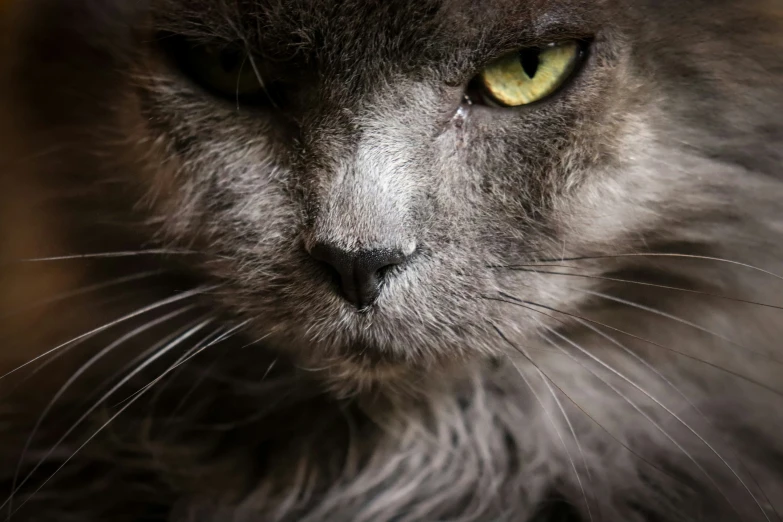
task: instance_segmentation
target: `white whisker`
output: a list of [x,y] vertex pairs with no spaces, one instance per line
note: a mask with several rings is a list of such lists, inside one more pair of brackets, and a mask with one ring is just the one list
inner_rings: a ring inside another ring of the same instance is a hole
[[[194,306],[189,306],[180,309],[144,324],[118,339],[104,348],[92,357],[73,374],[58,391],[43,410],[26,441],[16,468],[12,482],[12,492],[16,489],[16,485],[21,468],[24,462],[30,445],[45,418],[57,402],[77,379],[82,375],[99,360],[119,346],[136,336],[152,328],[184,313],[194,308]],[[13,492],[8,501],[9,509],[9,513],[12,512],[13,496]]]
[[[694,402],[669,379],[640,356],[612,337],[586,322],[580,319],[576,320],[587,328],[596,333],[614,345],[618,347],[638,362],[664,382],[667,386],[673,390],[703,419],[708,426],[714,428],[714,425]],[[780,515],[769,500],[766,494],[754,476],[748,470],[744,462],[735,451],[733,452],[753,481],[766,499],[767,504],[771,506],[776,513],[778,519],[781,519]]]
[[[541,324],[543,328],[575,348],[581,353],[624,381],[629,384],[652,401],[670,415],[695,436],[710,450],[711,450],[732,473],[749,494],[767,520],[771,522],[767,514],[756,497],[738,474],[722,456],[699,434],[670,409],[627,377],[551,327]],[[631,406],[646,419],[684,454],[710,481],[721,494],[736,513],[739,513],[729,499],[721,489],[714,479],[675,439],[628,397],[606,380],[599,376],[585,365],[547,337],[542,335],[544,339],[557,349],[561,350],[566,355],[602,382]],[[520,303],[504,301],[512,305],[520,306],[528,310],[544,315],[562,323],[564,322],[550,315]],[[529,302],[535,306],[544,306]]]
[[[759,501],[741,477],[721,454],[702,436],[668,407],[630,379],[602,360],[552,328],[544,326],[546,330],[572,346],[605,369],[618,377],[651,400],[695,436],[726,466],[752,498],[767,521],[771,522],[766,511],[761,505]],[[680,444],[656,423],[634,403],[629,403],[640,413],[650,421],[694,463],[710,480],[721,492],[719,487],[714,480],[690,454],[685,451]],[[606,380],[601,379],[608,387],[627,400],[630,400]],[[599,378],[595,373],[591,371],[593,375]],[[731,504],[728,498],[725,499]]]
[[[505,299],[486,297],[484,299],[496,301],[525,308],[529,305],[548,310],[585,323],[590,323],[609,330],[689,359],[705,365],[721,372],[757,386],[766,390],[779,396],[783,396],[783,392],[752,378],[706,360],[661,344],[610,325],[548,306],[532,302],[519,299],[501,292]],[[562,321],[547,314],[543,314],[557,321]],[[539,313],[543,313],[538,310],[533,310]]]
[[106,330],[118,324],[161,307],[199,295],[218,287],[212,286],[210,287],[202,287],[179,294],[162,300],[137,310],[124,316],[76,337],[49,350],[39,355],[27,362],[0,376],[1,380],[42,358],[76,342]]
[[[686,288],[634,280],[590,274],[567,272],[561,272],[542,270],[535,268],[530,268],[514,267],[507,270],[546,275],[553,275],[582,278],[615,283],[620,283],[658,289],[667,290],[709,297],[757,306],[779,310],[783,310],[783,306],[760,302],[709,292]],[[535,265],[538,267],[551,267],[573,269],[577,268],[569,265],[558,265]]]
[[[579,473],[570,451],[552,415],[537,392],[523,372],[513,359],[508,358],[512,364],[522,378],[526,385],[530,390],[541,407],[560,440],[561,444],[565,450],[571,466],[582,494],[589,518],[592,522],[593,518],[587,495]],[[502,339],[525,357],[537,370],[542,379],[546,384],[555,401],[566,421],[574,439],[586,470],[588,469],[585,456],[569,418],[554,392],[549,386],[546,378],[538,367],[533,361],[527,352],[510,341],[495,324],[490,322],[491,326],[495,329]]]
[[0,315],[0,318],[8,318],[25,312],[35,308],[40,307],[81,295],[120,285],[129,282],[136,281],[164,273],[162,270],[155,270],[122,277],[105,282],[87,286],[79,289],[36,302],[28,306]]
[[[190,337],[211,323],[215,319],[207,319],[192,327],[155,353],[135,369],[107,392],[86,411],[58,440],[39,461],[0,507],[0,509],[4,508],[50,456],[80,424],[112,395],[125,384],[147,367]],[[109,423],[107,422],[82,445],[80,449],[100,432]],[[110,419],[113,419],[137,399],[137,396]],[[57,470],[61,469],[79,450],[73,453]],[[39,490],[53,477],[53,473],[33,494]],[[28,498],[14,512],[19,510],[27,502]],[[157,382],[161,377],[152,382]]]
[[[217,344],[228,338],[235,332],[250,322],[248,320],[236,326],[221,334],[221,328],[213,332],[203,339],[179,358],[160,378],[175,371],[187,362],[208,348]],[[153,381],[147,385],[119,403],[118,405],[126,401],[131,400],[137,395],[146,391],[147,387],[153,386],[157,381]],[[215,340],[210,340],[214,335],[219,335]]]
[[[173,418],[183,407],[195,391],[209,376],[209,375],[218,363],[228,352],[224,351],[216,358],[206,370],[203,370],[201,376],[195,380],[188,391],[183,396],[175,407],[168,415],[170,422]],[[249,323],[249,321],[245,321],[241,326],[225,332],[218,332],[218,337],[214,339],[214,342],[208,341],[204,341],[213,344],[220,343],[236,334],[239,328]],[[159,396],[165,385],[158,389],[157,397]],[[183,359],[189,355],[189,353],[185,353],[182,358]],[[182,361],[177,360],[175,364]],[[198,344],[194,349],[198,349]]]
[[[173,364],[173,366],[179,367],[178,364],[186,359],[190,355],[196,352],[201,347],[213,339],[223,331],[223,327],[218,327],[216,330],[212,331],[200,339],[191,347],[186,350],[177,358]],[[147,387],[145,386],[129,395],[112,406],[114,408],[118,407],[133,399],[143,391]],[[153,406],[164,389],[171,382],[171,378],[158,389],[156,394],[151,401]],[[176,372],[172,377],[176,376]]]
[[[573,257],[569,258],[549,259],[545,259],[533,262],[526,265],[512,265],[515,266],[535,266],[539,263],[575,261],[586,260],[597,260],[604,259],[644,257],[674,258],[713,261],[737,266],[768,275],[775,278],[783,281],[783,276],[750,264],[728,259],[709,256],[704,256],[687,254],[667,253],[625,253],[622,254]],[[507,267],[498,267],[501,268],[509,268]]]
[[129,251],[103,252],[55,256],[34,258],[26,258],[6,262],[1,264],[34,263],[70,260],[91,259],[123,258],[127,257],[148,256],[181,255],[193,255],[202,254],[201,252],[184,250],[168,249],[147,249],[149,250]]
[[708,329],[690,321],[681,318],[654,308],[643,305],[604,293],[595,291],[569,288],[576,292],[584,293],[622,304],[663,317],[698,330],[717,338],[743,350],[768,360],[779,364],[783,364],[783,362],[762,352],[756,351],[737,342],[726,336]]

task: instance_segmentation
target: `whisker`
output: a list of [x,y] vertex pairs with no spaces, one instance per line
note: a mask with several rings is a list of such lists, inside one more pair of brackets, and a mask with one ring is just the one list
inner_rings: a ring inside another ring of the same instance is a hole
[[202,287],[192,290],[184,292],[172,297],[164,299],[135,311],[76,337],[49,350],[35,357],[29,361],[0,376],[1,380],[39,360],[71,344],[104,331],[116,325],[161,307],[181,301],[204,293],[213,289],[218,288],[218,286],[210,286],[208,287]]
[[[560,386],[538,366],[539,370],[549,381],[554,386],[577,408],[596,425],[604,431],[611,438],[619,444],[630,453],[656,471],[678,483],[685,484],[681,479],[661,468],[634,450],[605,427],[577,402]],[[558,351],[540,350],[552,354],[557,354],[567,358],[573,361],[577,360],[575,356],[558,348]],[[518,350],[517,346],[511,342],[500,332],[502,339],[514,349]],[[533,312],[540,313],[539,311],[525,306],[521,306]],[[541,336],[541,338],[546,340],[549,344],[553,344],[552,341]],[[511,301],[506,304],[516,304]]]
[[[165,373],[160,376],[161,378],[175,371],[180,367],[208,348],[217,344],[230,337],[233,333],[247,325],[251,320],[247,320],[240,324],[219,335],[215,340],[205,341],[217,333],[213,332],[205,339],[198,343],[175,362]],[[120,403],[133,399],[135,395],[142,393],[149,387],[153,386],[157,380],[150,383],[143,388],[122,401]],[[202,346],[198,346],[205,342],[209,343]]]
[[70,260],[120,258],[142,256],[182,255],[195,255],[204,253],[196,251],[169,249],[146,249],[148,250],[128,251],[103,252],[67,255],[20,259],[7,261],[0,263],[0,266],[9,264],[30,263],[46,262]]
[[[268,416],[270,411],[261,408],[251,415],[241,419],[231,422],[225,422],[202,425],[198,425],[198,428],[213,431],[231,431],[247,425],[252,424]],[[280,358],[275,358],[269,366],[261,378],[258,382],[253,384],[258,384],[263,383]]]
[[[38,373],[61,358],[69,354],[73,350],[82,345],[94,337],[99,333],[95,332],[80,339],[65,347],[41,363],[21,379],[13,386],[0,398],[0,402],[4,401]],[[22,369],[18,368],[15,371]]]
[[534,266],[538,263],[562,262],[567,261],[593,260],[623,258],[642,257],[677,258],[712,261],[729,264],[745,268],[768,275],[783,281],[783,276],[749,264],[729,259],[709,256],[704,256],[687,254],[667,253],[625,253],[623,254],[588,256],[580,256],[567,258],[551,259],[543,259],[527,264],[503,266],[493,266],[493,268],[510,268],[514,266]]
[[253,346],[263,341],[268,338],[271,334],[272,333],[268,333],[244,345],[239,349],[243,349],[248,348],[251,346]]
[[571,288],[573,291],[595,296],[606,300],[615,302],[665,318],[695,329],[728,343],[742,350],[753,354],[772,362],[783,364],[783,361],[777,359],[769,355],[745,346],[737,342],[726,336],[697,324],[649,306],[642,305],[638,303],[617,297],[601,292]]
[[210,365],[207,369],[203,370],[201,375],[195,380],[188,390],[182,397],[172,411],[167,415],[168,419],[167,424],[169,424],[173,421],[175,416],[180,412],[190,398],[196,391],[206,380],[221,360],[225,357],[228,352],[222,351],[218,356]]
[[[223,332],[223,327],[221,326],[216,329],[197,341],[192,347],[184,351],[175,361],[172,365],[179,367],[178,364],[183,361],[190,355],[196,352],[201,347],[213,340]],[[164,389],[171,383],[173,378],[178,374],[175,371],[171,378],[159,388],[151,401],[153,408]],[[114,408],[121,406],[134,398],[143,391],[147,387],[143,387],[111,406]]]
[[[103,424],[68,457],[36,490],[15,510],[13,514],[17,512],[35,495],[61,470],[88,444],[121,414],[143,396],[144,392],[141,393],[113,415]],[[145,387],[145,392],[149,390],[151,387]],[[158,382],[157,380],[152,382]]]
[[[741,515],[728,497],[713,478],[684,447],[632,400],[608,381],[600,376],[574,357],[574,361],[609,388],[649,422],[685,455],[712,484],[735,513],[742,519]],[[606,369],[615,374],[649,398],[673,417],[679,421],[678,417],[661,403],[624,376],[595,356],[589,357]],[[581,352],[586,354],[589,353],[576,343],[559,333],[555,330],[544,325],[545,329]],[[750,494],[767,520],[771,522],[766,513],[748,488]],[[562,350],[559,345],[543,334],[542,337],[553,346]],[[685,427],[692,431],[688,425],[680,421]],[[719,458],[728,466],[724,459],[718,454]],[[709,447],[708,443],[702,441]],[[740,483],[744,484],[740,478]]]
[[[575,348],[581,353],[624,381],[644,395],[662,409],[701,441],[724,465],[730,471],[752,498],[768,522],[772,522],[759,501],[744,481],[723,456],[703,437],[673,411],[664,404],[623,374],[574,342],[552,328],[542,324],[545,329]],[[672,437],[633,403],[629,402],[632,406],[650,421],[673,443],[705,474],[722,494],[722,491],[714,480],[688,452]],[[630,401],[610,383],[602,379],[589,369],[584,367],[626,400]],[[542,314],[562,323],[563,321],[551,315],[538,311]],[[727,501],[731,504],[730,500],[724,495]]]
[[[686,394],[669,379],[643,358],[621,343],[611,336],[603,332],[598,328],[590,324],[586,321],[576,318],[577,321],[585,327],[591,330],[622,350],[641,364],[660,379],[669,387],[673,390],[703,419],[708,426],[714,428],[714,425],[695,403],[688,398]],[[780,514],[771,502],[753,474],[748,471],[747,467],[742,459],[736,452],[732,452],[735,456],[766,500],[766,503],[771,506],[779,520],[781,520]]]
[[500,292],[507,299],[496,298],[485,296],[484,299],[494,301],[502,302],[508,304],[523,304],[537,306],[571,318],[584,321],[621,334],[634,339],[700,363],[749,383],[755,385],[779,396],[783,397],[783,392],[745,375],[692,355],[660,344],[648,339],[634,334],[610,325],[548,306],[519,299],[507,294]]
[[[180,366],[180,363],[184,361],[190,356],[194,354],[201,348],[218,338],[223,334],[225,330],[223,326],[219,327],[201,339],[177,358],[171,366],[178,368],[169,375],[168,379],[157,388],[155,393],[149,401],[148,407],[150,411],[149,418],[157,418],[156,411],[159,401],[163,395],[168,386],[172,385],[177,376],[185,370],[185,366]],[[151,383],[149,383],[118,403],[115,407],[119,406],[133,399],[137,396],[144,392]],[[163,428],[164,430],[174,421],[173,416],[187,398],[183,398],[180,403],[173,412],[167,415],[167,423]]]
[[243,328],[248,325],[252,321],[248,319],[238,324],[233,327],[228,329],[225,333],[221,334],[218,338],[211,342],[209,346],[217,344],[226,340],[235,335]]
[[297,365],[293,365],[298,369],[306,372],[315,373],[330,370],[336,366],[336,364],[326,366],[313,368],[305,367]]
[[256,79],[259,85],[265,94],[272,107],[277,108],[279,107],[269,92],[254,58],[253,53],[249,51],[251,48],[243,32],[238,29],[233,21],[228,17],[224,17],[225,21],[232,29],[243,43],[247,52],[246,57],[249,61],[253,70]]
[[[35,466],[25,477],[1,506],[0,510],[8,505],[23,486],[29,481],[48,458],[54,453],[73,431],[112,395],[134,377],[147,367],[190,337],[211,323],[215,319],[209,318],[200,322],[175,338],[162,348],[154,347],[149,352],[156,352],[125,377],[107,392],[86,411],[58,440],[39,461]],[[86,443],[85,443],[54,472],[59,471]],[[54,475],[53,473],[33,494],[37,493]],[[108,423],[107,421],[87,442],[93,439]],[[123,411],[139,397],[136,397],[121,409],[119,413]],[[29,496],[12,514],[18,511],[30,498]]]
[[[539,365],[539,369],[552,385],[556,387],[564,396],[588,418],[597,426],[603,430],[606,434],[630,453],[653,469],[672,480],[681,484],[686,485],[681,479],[659,467],[634,450],[605,427],[592,415],[577,402],[560,386],[547,374],[541,370]],[[575,360],[575,357],[571,354],[560,352],[552,352],[568,358],[570,360]],[[552,342],[541,336],[544,339],[550,343]]]
[[267,99],[273,107],[278,108],[277,103],[269,92],[264,82],[252,53],[248,53],[248,57],[255,76],[260,86],[266,95]]
[[[190,323],[190,324],[174,332],[147,350],[141,353],[126,364],[110,378],[104,381],[101,385],[96,388],[96,393],[90,394],[88,402],[93,398],[101,395],[101,390],[111,385],[112,381],[117,377],[122,375],[129,371],[143,360],[162,346],[166,344],[192,326],[195,323]],[[125,402],[127,398],[119,403],[111,405],[111,408],[115,408]],[[209,316],[211,314],[206,314],[196,321],[196,322]]]
[[[571,433],[581,457],[583,464],[588,475],[588,480],[593,481],[590,477],[589,467],[581,445],[568,415],[557,396],[549,385],[547,379],[539,368],[524,349],[513,344],[503,333],[498,326],[490,321],[490,325],[495,329],[502,339],[512,346],[528,360],[532,364],[547,387],[554,400],[565,420]],[[563,447],[566,451],[569,460],[582,494],[589,519],[592,521],[593,517],[585,489],[575,463],[558,427],[549,411],[544,404],[542,400],[522,370],[517,366],[516,362],[509,358],[510,361],[534,396],[546,415],[559,438]]]
[[[577,322],[600,336],[619,348],[625,353],[634,359],[659,378],[679,395],[697,412],[708,422],[707,418],[693,402],[669,379],[642,357],[613,337],[607,334],[591,324],[588,320],[583,319],[579,317],[573,317]],[[533,306],[539,306],[534,303]]]
[[[107,346],[92,357],[73,374],[58,391],[43,410],[26,441],[16,468],[12,482],[12,492],[16,489],[17,480],[31,443],[38,431],[42,423],[56,403],[77,379],[82,375],[99,360],[119,346],[136,336],[150,329],[184,313],[194,308],[193,304],[172,312],[160,318],[151,321],[135,329]],[[8,502],[9,508],[9,518],[12,511],[13,497],[13,492]]]
[[[172,421],[174,416],[181,410],[196,390],[209,376],[209,375],[216,366],[228,352],[224,351],[210,364],[208,369],[204,370],[199,378],[195,380],[188,391],[183,396],[173,410],[168,415],[170,421]],[[214,344],[217,344],[228,339],[237,334],[239,330],[242,326],[246,325],[251,321],[247,320],[240,326],[232,331],[224,332],[226,333],[220,332],[214,342]],[[159,390],[159,392],[164,388],[162,386]]]
[[[213,431],[227,431],[234,430],[253,423],[269,415],[269,411],[262,410],[247,417],[231,423],[224,423],[204,425],[198,426],[202,429],[207,429]],[[270,364],[261,378],[257,383],[263,383],[277,363],[280,357],[276,357]]]
[[[18,379],[0,398],[0,402],[5,400],[22,387],[26,383],[33,379],[36,375],[66,356],[70,354],[82,345],[86,345],[89,340],[97,336],[101,332],[96,332],[66,346],[49,356],[38,364],[23,377]],[[113,303],[119,302],[134,294],[132,291],[125,293],[120,293],[107,299],[103,299],[95,302],[101,306],[105,305],[109,306]]]
[[64,293],[50,298],[33,303],[31,305],[4,314],[0,314],[0,318],[5,319],[25,312],[35,308],[48,305],[81,295],[120,285],[129,282],[136,281],[165,273],[163,270],[155,270],[122,277],[105,282],[87,286],[73,291]]
[[280,357],[276,357],[271,363],[261,378],[261,382],[263,382],[276,365]]
[[[597,280],[629,284],[656,288],[712,297],[731,301],[780,310],[783,310],[783,306],[753,301],[715,293],[652,283],[604,276],[561,272],[547,271],[518,267],[520,268],[510,268],[509,270],[515,271],[549,275],[557,275],[575,277]],[[573,269],[574,267],[567,265],[544,265],[547,266]]]

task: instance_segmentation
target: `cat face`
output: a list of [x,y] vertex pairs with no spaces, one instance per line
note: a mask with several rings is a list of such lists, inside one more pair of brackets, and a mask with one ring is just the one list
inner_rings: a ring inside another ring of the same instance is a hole
[[[757,75],[769,73],[779,44],[761,35],[719,38],[720,28],[693,21],[695,15],[676,2],[468,1],[389,2],[153,1],[148,6],[62,5],[44,22],[60,29],[36,32],[33,50],[54,49],[56,35],[87,51],[58,57],[61,89],[44,96],[53,68],[27,73],[38,85],[28,96],[40,100],[34,114],[60,114],[65,123],[58,131],[80,135],[80,174],[129,202],[126,218],[145,239],[200,252],[191,262],[224,307],[245,321],[255,337],[292,354],[305,364],[332,368],[330,376],[367,381],[485,356],[501,356],[532,340],[545,328],[559,328],[567,316],[554,316],[538,304],[576,315],[588,302],[595,281],[552,279],[541,274],[507,268],[568,257],[633,252],[642,245],[713,241],[712,220],[717,208],[723,217],[755,199],[757,190],[735,187],[745,169],[763,171],[777,164],[779,152],[770,144],[747,144],[733,131],[738,126],[766,127],[780,137],[769,109],[782,101],[756,86]],[[556,89],[541,99],[511,108],[487,99],[486,85],[475,87],[483,71],[507,55],[548,45],[575,45],[574,65]],[[205,55],[235,59],[222,70],[236,71],[236,91],[215,92],[215,85],[204,82]],[[762,2],[728,11],[724,1],[700,6],[699,20],[732,15],[736,35],[758,13]],[[742,75],[726,69],[726,57],[746,52]],[[243,78],[252,69],[252,97],[245,96]],[[72,24],[55,23],[57,15],[73,18]],[[726,101],[725,112],[717,115],[715,105]]]

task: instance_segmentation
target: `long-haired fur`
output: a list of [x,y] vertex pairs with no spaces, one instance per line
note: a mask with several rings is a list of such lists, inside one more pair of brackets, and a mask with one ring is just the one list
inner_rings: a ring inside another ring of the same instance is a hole
[[[30,0],[0,3],[0,110],[0,510],[13,521],[282,521],[774,521],[783,517],[783,175],[783,11],[774,0],[524,0],[463,1],[203,0]],[[576,74],[555,96],[527,107],[500,109],[470,100],[471,78],[504,52],[569,38],[585,44],[585,56]],[[350,250],[377,248],[412,249],[411,258],[386,273],[377,303],[359,312],[341,296],[332,273],[308,254],[318,241]],[[256,106],[217,97],[192,81],[173,48],[181,44],[238,48],[273,98]]]

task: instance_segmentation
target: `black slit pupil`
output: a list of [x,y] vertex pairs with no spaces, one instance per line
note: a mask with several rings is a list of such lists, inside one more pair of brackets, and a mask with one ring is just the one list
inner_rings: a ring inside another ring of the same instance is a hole
[[530,79],[534,78],[539,67],[540,49],[536,48],[531,48],[520,51],[520,62],[524,71]]
[[232,51],[223,51],[220,55],[220,65],[224,72],[229,73],[233,72],[241,65],[240,62],[242,60],[242,56],[238,52]]

